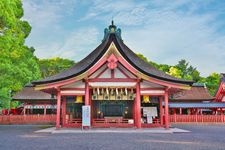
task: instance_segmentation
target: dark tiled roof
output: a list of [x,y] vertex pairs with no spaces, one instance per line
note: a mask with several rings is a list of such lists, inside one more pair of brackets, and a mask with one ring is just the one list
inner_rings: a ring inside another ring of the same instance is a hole
[[120,51],[125,59],[137,69],[141,72],[150,76],[156,78],[163,80],[179,83],[185,84],[189,84],[189,85],[193,84],[193,81],[189,81],[173,77],[165,73],[164,72],[157,69],[153,66],[141,59],[131,50],[124,44],[122,40],[117,40],[118,43],[120,48]]
[[173,82],[184,84],[188,84],[190,85],[194,82],[173,77],[155,68],[148,63],[139,58],[137,55],[124,44],[120,36],[119,36],[115,33],[109,33],[104,39],[102,43],[93,51],[86,57],[75,65],[69,69],[53,76],[40,80],[31,82],[35,85],[49,83],[58,81],[70,78],[81,74],[86,71],[94,65],[104,54],[107,50],[111,43],[112,42],[114,42],[116,46],[124,58],[138,70],[143,73],[149,76],[163,80]]
[[34,90],[34,87],[30,86],[25,86],[27,87],[24,87],[21,91],[17,93],[13,96],[13,100],[23,101],[24,100],[48,100],[52,99],[50,94],[46,93],[42,91]]
[[36,85],[37,84],[51,83],[52,82],[59,81],[61,80],[70,78],[78,75],[81,74],[87,70],[97,62],[97,60],[101,58],[101,57],[106,51],[109,46],[110,43],[106,41],[108,41],[109,40],[104,40],[99,46],[86,57],[82,60],[76,64],[72,67],[60,73],[46,78],[41,80],[31,82]]
[[207,100],[211,100],[215,98],[211,96],[208,91],[206,87],[204,86],[194,86],[189,90],[184,90],[181,92],[175,93],[171,99],[171,100],[182,101],[182,100],[187,101],[192,101]]

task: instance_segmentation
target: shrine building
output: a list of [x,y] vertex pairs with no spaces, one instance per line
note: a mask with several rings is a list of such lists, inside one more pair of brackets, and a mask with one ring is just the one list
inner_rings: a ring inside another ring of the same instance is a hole
[[56,106],[56,128],[65,127],[81,127],[82,121],[82,106],[90,106],[90,113],[91,127],[133,127],[140,128],[145,127],[162,126],[168,129],[169,127],[169,108],[168,106],[169,96],[177,91],[190,89],[193,82],[173,77],[155,68],[148,63],[139,58],[132,50],[125,45],[121,35],[121,29],[116,27],[113,23],[104,30],[104,37],[100,45],[87,56],[72,67],[56,75],[40,80],[31,82],[34,86],[35,90],[40,90],[55,96]]

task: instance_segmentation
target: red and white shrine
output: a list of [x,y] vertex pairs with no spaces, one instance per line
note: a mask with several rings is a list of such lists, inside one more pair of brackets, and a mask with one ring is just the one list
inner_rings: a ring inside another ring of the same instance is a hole
[[121,30],[115,26],[113,23],[104,31],[105,34],[101,44],[86,57],[71,68],[56,75],[40,80],[32,82],[34,85],[36,90],[41,90],[56,95],[57,105],[57,112],[56,127],[81,127],[82,117],[82,106],[86,105],[91,107],[91,127],[134,127],[139,128],[146,127],[163,126],[167,129],[169,128],[168,113],[169,113],[168,106],[169,95],[179,90],[189,89],[193,82],[172,77],[158,70],[146,62],[142,60],[131,50],[125,45],[121,37]]

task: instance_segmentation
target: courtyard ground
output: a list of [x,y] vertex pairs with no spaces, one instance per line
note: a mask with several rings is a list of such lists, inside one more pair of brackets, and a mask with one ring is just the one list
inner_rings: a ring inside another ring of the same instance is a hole
[[123,133],[118,132],[114,133],[62,133],[58,134],[44,133],[35,133],[35,131],[39,130],[45,126],[26,125],[22,126],[11,125],[13,126],[0,126],[0,149],[3,150],[30,150],[28,149],[34,150],[39,149],[52,150],[54,149],[69,150],[117,150],[115,149],[122,150],[150,150],[148,149],[155,150],[153,149],[162,150],[205,150],[225,150],[225,125],[186,125],[172,125],[175,127],[191,131],[190,133],[134,133],[136,132],[128,133],[129,132]]

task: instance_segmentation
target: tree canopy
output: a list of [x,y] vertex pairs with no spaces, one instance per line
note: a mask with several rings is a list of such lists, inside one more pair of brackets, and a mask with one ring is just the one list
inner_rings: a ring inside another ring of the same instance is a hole
[[54,75],[60,72],[69,68],[73,65],[75,64],[74,61],[67,59],[60,58],[58,57],[54,57],[56,58],[44,59],[39,59],[39,63],[42,76],[42,78],[46,78],[46,77]]
[[25,43],[25,39],[29,34],[31,30],[31,27],[27,21],[21,20],[21,18],[23,15],[23,11],[22,4],[20,0],[4,0],[0,2],[0,60],[0,101],[2,107],[9,107],[9,103],[10,97],[12,92],[15,92],[19,90],[27,83],[33,80],[38,79],[41,77],[39,66],[37,62],[37,58],[33,55],[33,49],[28,47],[23,43]]
[[158,64],[154,62],[150,61],[144,55],[137,53],[138,57],[150,64],[156,68],[168,74],[177,78],[183,78],[181,79],[191,80],[195,82],[204,83],[205,83],[211,95],[214,95],[217,89],[219,84],[220,76],[218,73],[213,73],[208,76],[209,77],[204,77],[200,76],[200,72],[198,71],[196,67],[194,67],[188,62],[184,59],[181,59],[176,65],[172,66],[170,66],[166,64]]

